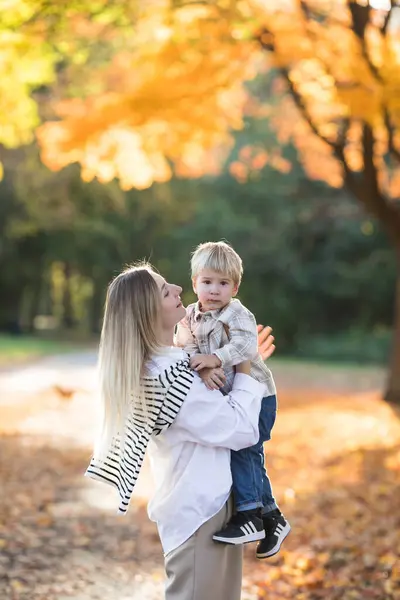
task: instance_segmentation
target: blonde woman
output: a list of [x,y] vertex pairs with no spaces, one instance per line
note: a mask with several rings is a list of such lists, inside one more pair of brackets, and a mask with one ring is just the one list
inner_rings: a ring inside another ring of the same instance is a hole
[[[216,390],[208,390],[199,375],[191,370],[186,352],[174,346],[174,331],[177,324],[186,314],[180,299],[182,288],[168,282],[148,264],[127,268],[110,283],[108,290],[101,338],[99,362],[100,390],[103,412],[103,428],[86,475],[115,486],[119,495],[119,512],[125,514],[145,453],[148,449],[156,490],[148,508],[150,519],[156,522],[163,549],[167,579],[165,600],[239,600],[241,593],[242,567],[242,546],[218,544],[212,540],[213,533],[227,523],[232,513],[231,490],[230,451],[252,446],[259,438],[258,423],[261,401],[265,393],[265,386],[250,377],[250,363],[246,361],[237,366],[232,390],[226,397]],[[269,327],[261,333],[263,356],[271,355],[274,349]],[[215,372],[222,386],[225,379],[221,369]]]

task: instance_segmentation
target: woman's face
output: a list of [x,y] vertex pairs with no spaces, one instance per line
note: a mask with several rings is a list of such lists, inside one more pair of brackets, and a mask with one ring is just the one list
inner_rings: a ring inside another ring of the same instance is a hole
[[156,273],[151,273],[156,281],[161,293],[161,301],[162,313],[161,317],[162,321],[162,326],[164,330],[168,330],[174,328],[177,323],[184,317],[186,313],[185,308],[182,304],[180,297],[182,291],[181,287],[167,282],[162,276]]

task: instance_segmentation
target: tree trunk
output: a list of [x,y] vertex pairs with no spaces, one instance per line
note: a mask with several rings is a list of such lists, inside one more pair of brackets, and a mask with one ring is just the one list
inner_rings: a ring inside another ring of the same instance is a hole
[[91,332],[96,334],[100,333],[101,329],[101,321],[103,313],[104,301],[104,292],[105,286],[102,279],[94,273],[93,280],[93,292],[91,300],[90,313],[90,328]]
[[22,332],[20,317],[20,306],[24,290],[25,282],[17,281],[13,287],[6,285],[2,286],[1,295],[0,320],[0,331],[14,334],[18,334]]
[[392,348],[386,392],[384,397],[386,401],[393,403],[400,404],[400,250],[397,254],[397,275],[395,301],[393,335],[392,344]]
[[26,325],[27,331],[31,333],[34,332],[34,325],[35,317],[39,314],[40,300],[42,288],[42,284],[43,276],[41,270],[38,270],[34,281],[31,285],[31,296]]
[[63,302],[63,320],[62,320],[64,328],[68,329],[72,329],[74,325],[73,309],[72,305],[71,288],[71,280],[72,270],[71,266],[69,262],[64,262],[64,279]]

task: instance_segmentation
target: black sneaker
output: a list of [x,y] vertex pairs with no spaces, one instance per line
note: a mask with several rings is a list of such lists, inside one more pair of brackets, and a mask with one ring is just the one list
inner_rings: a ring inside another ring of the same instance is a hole
[[262,540],[265,536],[263,521],[260,516],[260,511],[253,510],[237,512],[230,520],[225,527],[213,535],[213,540],[219,542],[236,545],[255,541]]
[[278,553],[282,543],[291,530],[290,524],[288,522],[282,514],[279,509],[275,509],[262,517],[265,531],[265,538],[257,545],[256,556],[260,559],[272,556]]

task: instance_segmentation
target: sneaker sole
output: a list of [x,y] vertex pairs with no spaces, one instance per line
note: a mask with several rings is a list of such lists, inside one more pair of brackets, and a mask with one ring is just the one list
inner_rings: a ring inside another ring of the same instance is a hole
[[213,535],[213,540],[217,542],[234,545],[238,545],[252,542],[259,541],[265,538],[265,530],[258,532],[244,535],[240,537],[234,538],[227,538],[220,536]]
[[256,553],[256,557],[259,559],[267,558],[273,556],[279,552],[281,545],[286,538],[289,534],[291,530],[291,528],[289,524],[287,524],[283,530],[275,546],[269,551],[265,553]]

